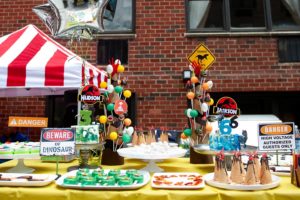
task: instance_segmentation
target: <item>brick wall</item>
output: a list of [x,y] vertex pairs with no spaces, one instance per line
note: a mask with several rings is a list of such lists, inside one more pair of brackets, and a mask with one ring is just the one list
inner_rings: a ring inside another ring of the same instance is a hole
[[[200,42],[205,44],[211,51],[217,59],[209,71],[209,79],[214,81],[213,92],[221,92],[232,91],[236,92],[267,91],[300,91],[300,65],[295,63],[287,64],[279,64],[277,54],[277,37],[216,37],[188,38],[184,37],[185,27],[185,19],[184,0],[136,0],[136,39],[129,39],[129,59],[125,74],[129,79],[127,88],[137,93],[138,98],[137,107],[137,115],[138,125],[142,127],[154,126],[158,127],[163,126],[181,130],[186,122],[184,111],[186,104],[185,90],[181,78],[183,70],[188,69],[187,57]],[[9,1],[0,0],[1,5],[0,14],[0,36],[4,35],[32,23],[42,30],[49,34],[45,26],[31,10],[33,6],[48,2],[39,0],[23,0]],[[73,45],[70,49],[92,63],[96,63],[96,56],[97,40],[90,42],[83,42]],[[0,124],[2,129],[6,126],[8,114],[7,99],[0,99],[1,103],[0,111],[1,115]],[[17,112],[21,111],[27,116],[28,107],[18,105]],[[36,107],[35,109],[41,116],[45,113],[43,107],[38,112]],[[58,40],[61,44],[66,45],[67,40]],[[31,97],[32,102],[43,99]],[[14,105],[19,104],[14,100]]]

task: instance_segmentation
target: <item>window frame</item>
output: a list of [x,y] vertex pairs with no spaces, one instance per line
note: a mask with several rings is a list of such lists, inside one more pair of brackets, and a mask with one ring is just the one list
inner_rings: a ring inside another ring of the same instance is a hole
[[97,40],[98,38],[105,39],[110,39],[117,38],[128,39],[135,38],[136,36],[136,0],[131,0],[132,2],[132,30],[127,31],[125,30],[107,31],[103,30],[105,31],[101,33],[98,33],[94,34],[94,36]]
[[296,35],[300,34],[300,26],[292,28],[288,27],[289,28],[274,28],[272,22],[272,17],[271,4],[270,0],[263,0],[264,12],[265,27],[260,28],[258,27],[231,28],[230,5],[230,0],[222,0],[223,4],[223,21],[224,23],[222,32],[218,29],[207,28],[189,29],[189,23],[190,19],[189,18],[188,6],[190,1],[199,1],[197,0],[185,0],[185,10],[186,24],[185,22],[186,29],[186,33],[184,34],[186,37],[201,36],[250,36],[257,35],[262,36],[285,35]]

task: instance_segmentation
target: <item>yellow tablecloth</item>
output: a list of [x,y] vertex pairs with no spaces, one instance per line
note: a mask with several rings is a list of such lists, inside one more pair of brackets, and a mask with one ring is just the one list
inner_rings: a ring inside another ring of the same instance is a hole
[[[51,199],[60,200],[64,199],[73,200],[78,200],[91,199],[95,200],[100,199],[123,199],[128,198],[131,200],[135,199],[140,200],[175,200],[179,199],[194,200],[228,200],[232,200],[236,199],[241,200],[251,199],[256,200],[284,200],[291,199],[300,200],[300,189],[290,183],[290,177],[281,177],[281,183],[279,187],[273,189],[260,191],[235,191],[219,189],[206,185],[204,189],[190,190],[174,190],[152,189],[150,183],[143,187],[137,190],[117,190],[113,191],[103,190],[83,190],[67,189],[57,186],[54,182],[47,186],[41,187],[0,187],[0,200],[13,200],[17,199],[32,200],[46,200]],[[167,172],[197,172],[204,175],[213,171],[213,165],[190,164],[188,158],[178,158],[176,159],[169,159],[156,164]],[[39,160],[25,160],[25,165],[36,169],[34,173],[39,174],[55,174],[56,167],[56,163],[46,163]],[[133,169],[140,169],[146,166],[146,163],[142,161],[134,159],[125,159],[125,164],[121,166],[101,166],[105,169]],[[67,172],[68,167],[78,164],[79,162],[75,161],[71,163],[59,163],[59,174],[63,174]],[[0,164],[0,172],[4,172],[9,168],[16,166],[17,162],[18,161],[15,160]]]

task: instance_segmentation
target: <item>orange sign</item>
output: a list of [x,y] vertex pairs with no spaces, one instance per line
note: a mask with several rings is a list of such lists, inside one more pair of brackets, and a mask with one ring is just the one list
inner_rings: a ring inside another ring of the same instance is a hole
[[188,58],[189,62],[191,63],[195,62],[203,67],[204,70],[206,70],[213,64],[216,59],[215,57],[205,45],[201,44],[200,44]]
[[39,127],[43,128],[48,126],[48,118],[34,117],[25,117],[13,116],[9,116],[8,126],[11,127]]
[[290,124],[266,124],[268,125],[263,125],[260,127],[260,131],[262,134],[271,135],[280,135],[289,134],[293,132],[293,126]]

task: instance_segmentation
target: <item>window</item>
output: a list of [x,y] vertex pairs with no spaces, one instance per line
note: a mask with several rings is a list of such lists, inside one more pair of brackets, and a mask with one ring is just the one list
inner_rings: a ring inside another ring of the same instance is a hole
[[278,40],[278,52],[279,62],[300,62],[300,38],[298,37],[280,37]]
[[106,33],[111,32],[115,33],[116,32],[134,32],[134,24],[135,0],[110,0],[108,3],[104,12],[104,18],[103,22],[104,28]]
[[126,40],[99,40],[98,44],[97,59],[97,64],[103,65],[107,65],[111,59],[111,58],[118,59],[123,63],[121,64],[127,64],[128,62],[128,41]]
[[272,31],[289,30],[287,31],[295,30],[300,31],[300,0],[186,0],[187,26],[187,32],[217,32],[258,31],[263,32]]

